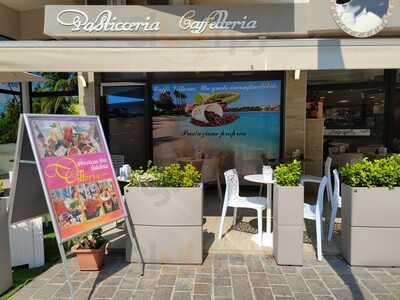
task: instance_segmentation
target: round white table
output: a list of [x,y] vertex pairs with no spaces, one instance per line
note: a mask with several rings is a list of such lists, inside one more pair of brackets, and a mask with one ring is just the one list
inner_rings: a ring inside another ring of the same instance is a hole
[[273,180],[267,180],[263,174],[256,174],[252,175],[247,175],[243,178],[248,181],[261,184],[260,191],[260,197],[262,193],[262,187],[264,184],[267,185],[267,206],[266,211],[267,209],[266,216],[266,232],[263,232],[261,246],[259,239],[257,235],[251,238],[255,242],[260,246],[269,247],[273,248],[273,234],[271,229],[272,227],[272,213],[271,209],[272,199],[272,185],[276,182]]

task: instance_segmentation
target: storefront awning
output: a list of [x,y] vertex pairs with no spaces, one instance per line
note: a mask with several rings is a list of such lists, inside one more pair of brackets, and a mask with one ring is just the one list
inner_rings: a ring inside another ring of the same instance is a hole
[[0,72],[21,71],[47,71],[70,72],[83,71],[106,72],[165,72],[238,71],[309,70],[346,69],[367,69],[400,68],[400,39],[331,39],[241,40],[151,41],[17,41],[0,43]]

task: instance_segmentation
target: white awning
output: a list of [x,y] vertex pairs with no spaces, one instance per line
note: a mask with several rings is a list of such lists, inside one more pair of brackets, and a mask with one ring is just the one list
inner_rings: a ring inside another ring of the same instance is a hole
[[46,71],[63,72],[87,71],[102,72],[165,72],[236,71],[313,70],[342,69],[367,69],[400,68],[400,39],[309,39],[267,40],[232,40],[160,41],[30,41],[0,42],[0,72]]

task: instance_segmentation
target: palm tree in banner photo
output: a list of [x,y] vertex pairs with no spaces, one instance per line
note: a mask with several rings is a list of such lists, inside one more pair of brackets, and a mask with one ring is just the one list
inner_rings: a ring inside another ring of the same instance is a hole
[[177,89],[176,90],[175,88],[173,93],[176,99],[177,99],[179,110],[184,110],[184,109],[186,105],[186,101],[187,97],[186,94],[185,94],[181,92]]
[[43,83],[33,83],[32,90],[33,90],[32,105],[32,109],[33,113],[52,114],[79,114],[79,103],[78,90],[77,73],[60,73],[52,72],[50,73],[39,73],[40,76],[44,77],[48,80]]

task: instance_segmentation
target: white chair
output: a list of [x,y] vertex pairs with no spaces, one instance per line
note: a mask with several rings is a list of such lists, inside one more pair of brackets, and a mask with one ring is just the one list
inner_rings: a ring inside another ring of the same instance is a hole
[[[327,178],[327,191],[328,201],[331,202],[332,198],[332,190],[331,171],[332,159],[331,157],[327,157],[324,167],[324,174]],[[322,177],[309,175],[303,175],[301,178],[301,183],[303,184],[308,182],[309,183],[320,183],[322,179]]]
[[314,220],[316,224],[316,228],[317,250],[317,256],[318,260],[322,260],[322,251],[323,229],[322,217],[323,215],[323,210],[324,194],[327,183],[327,178],[328,177],[324,176],[321,181],[319,187],[317,197],[316,204],[313,205],[304,203],[304,218],[310,220]]
[[342,198],[340,195],[340,181],[338,172],[335,168],[335,170],[333,170],[334,178],[334,189],[331,202],[331,213],[329,227],[328,236],[328,240],[331,241],[332,239],[333,231],[337,213],[337,209],[342,207]]
[[223,238],[222,237],[224,224],[224,219],[226,215],[228,207],[234,207],[233,224],[234,225],[236,224],[237,212],[237,208],[248,208],[257,210],[258,226],[258,233],[261,246],[262,244],[262,214],[263,210],[267,208],[267,202],[268,202],[266,197],[241,197],[239,194],[239,180],[237,172],[234,168],[224,173],[226,184],[226,188],[221,218],[219,232],[219,239]]

